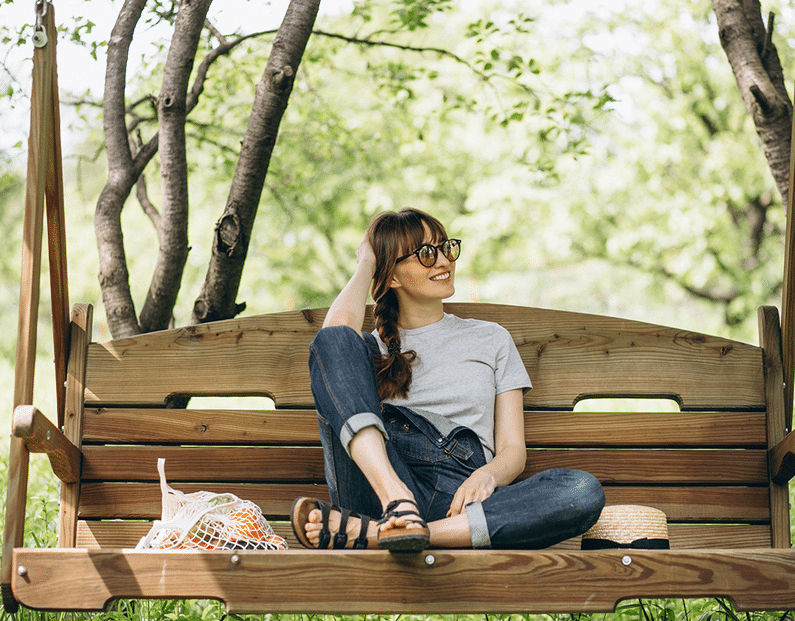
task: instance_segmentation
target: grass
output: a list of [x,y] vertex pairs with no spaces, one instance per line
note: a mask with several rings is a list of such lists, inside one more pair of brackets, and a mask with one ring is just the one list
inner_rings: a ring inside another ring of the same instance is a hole
[[[111,610],[101,613],[42,612],[21,608],[17,614],[11,615],[0,608],[0,621],[81,621],[85,620],[106,621],[361,621],[780,621],[795,620],[793,613],[740,613],[735,611],[728,601],[716,599],[697,600],[635,600],[620,603],[615,612],[607,614],[549,615],[372,615],[347,616],[327,615],[274,615],[270,614],[242,615],[227,614],[222,604],[212,600],[149,600],[116,602]],[[32,455],[30,471],[26,521],[25,545],[32,547],[56,547],[58,503],[57,483],[46,459],[40,455]],[[5,518],[6,480],[3,476],[0,492],[0,520]],[[6,444],[0,448],[0,470],[8,472],[8,450]]]

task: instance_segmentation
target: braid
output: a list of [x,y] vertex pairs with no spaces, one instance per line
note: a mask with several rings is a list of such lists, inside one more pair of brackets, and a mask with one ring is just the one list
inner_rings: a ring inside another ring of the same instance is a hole
[[437,219],[419,210],[408,208],[397,212],[385,212],[375,217],[368,230],[369,239],[376,257],[376,269],[373,277],[372,296],[375,301],[374,314],[376,328],[380,338],[387,348],[387,354],[376,357],[375,363],[377,375],[379,398],[383,400],[407,397],[412,378],[412,364],[417,358],[416,351],[401,352],[400,334],[398,329],[399,307],[397,296],[391,286],[397,259],[400,255],[418,248],[423,242],[427,230],[434,239],[446,239],[447,235],[443,226]]
[[412,370],[411,365],[417,356],[415,351],[401,352],[401,345],[398,327],[398,305],[396,297],[393,291],[389,291],[379,299],[374,308],[375,323],[379,336],[388,349],[388,353],[376,361],[376,367],[379,397],[382,400],[398,397],[406,398],[412,379]]

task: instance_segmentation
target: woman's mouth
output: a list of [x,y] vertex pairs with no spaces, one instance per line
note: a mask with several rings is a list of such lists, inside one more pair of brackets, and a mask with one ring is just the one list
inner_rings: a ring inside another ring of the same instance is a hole
[[438,281],[445,280],[450,278],[450,272],[446,271],[431,278],[430,280],[434,281]]

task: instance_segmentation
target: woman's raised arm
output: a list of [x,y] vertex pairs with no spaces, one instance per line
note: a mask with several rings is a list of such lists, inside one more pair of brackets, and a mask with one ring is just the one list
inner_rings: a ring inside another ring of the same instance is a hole
[[332,304],[324,321],[323,327],[345,325],[354,329],[357,333],[361,333],[363,327],[367,300],[375,269],[375,254],[369,241],[369,237],[366,233],[364,238],[356,252],[357,266],[351,278]]

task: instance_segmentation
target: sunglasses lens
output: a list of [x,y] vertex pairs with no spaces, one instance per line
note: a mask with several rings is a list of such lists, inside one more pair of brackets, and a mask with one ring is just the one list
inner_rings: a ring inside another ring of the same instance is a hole
[[431,267],[435,264],[436,260],[436,248],[430,245],[425,244],[421,247],[417,253],[418,258],[421,264],[426,267]]
[[450,261],[455,261],[460,254],[460,242],[456,240],[448,240],[444,242],[442,247],[442,251],[445,257]]

